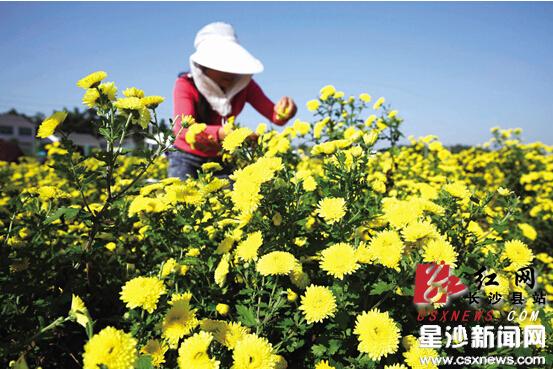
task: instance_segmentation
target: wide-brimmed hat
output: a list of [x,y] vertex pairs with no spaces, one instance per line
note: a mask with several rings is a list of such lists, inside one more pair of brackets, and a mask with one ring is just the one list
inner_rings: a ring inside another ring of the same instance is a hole
[[197,34],[194,43],[196,50],[190,58],[193,62],[209,68],[225,72],[239,74],[255,74],[263,71],[263,64],[243,47],[239,44],[233,27],[229,24],[221,22],[216,22],[204,26]]

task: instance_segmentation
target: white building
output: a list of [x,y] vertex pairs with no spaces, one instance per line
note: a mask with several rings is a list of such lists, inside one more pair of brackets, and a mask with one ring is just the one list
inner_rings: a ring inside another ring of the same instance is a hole
[[0,114],[0,139],[16,143],[26,155],[34,155],[36,147],[35,134],[36,136],[36,128],[34,124],[21,116],[10,114]]
[[[58,135],[54,134],[45,139],[36,138],[36,133],[37,127],[31,122],[19,115],[7,114],[0,114],[0,139],[16,143],[26,155],[34,156],[38,151],[43,150],[44,145],[51,142],[57,142],[62,138]],[[77,133],[71,132],[68,138],[79,148],[82,153],[87,155],[91,153],[92,149],[97,148],[106,149],[106,141],[102,138],[98,138],[90,134]],[[136,149],[136,144],[132,139],[128,138],[121,145],[126,149]]]

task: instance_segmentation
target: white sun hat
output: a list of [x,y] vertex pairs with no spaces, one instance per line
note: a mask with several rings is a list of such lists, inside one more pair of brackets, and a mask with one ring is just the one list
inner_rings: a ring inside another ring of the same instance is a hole
[[239,44],[233,27],[229,24],[221,22],[215,22],[204,26],[197,34],[194,43],[196,50],[190,57],[190,60],[196,63],[209,68],[225,72],[237,74],[255,74],[263,71],[263,64],[243,47]]

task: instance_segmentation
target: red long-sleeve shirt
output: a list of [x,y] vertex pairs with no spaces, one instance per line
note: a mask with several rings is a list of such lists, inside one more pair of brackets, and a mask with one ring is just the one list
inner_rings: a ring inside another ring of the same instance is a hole
[[[179,75],[176,81],[174,89],[174,115],[176,119],[174,126],[174,132],[176,136],[181,129],[181,115],[191,115],[198,121],[196,109],[200,98],[200,93],[194,84],[190,73]],[[252,79],[249,84],[232,98],[231,103],[231,113],[228,115],[236,117],[243,109],[246,102],[250,103],[258,112],[275,124],[281,125],[285,123],[278,120],[276,113],[274,111],[274,104],[264,93],[258,84]],[[197,137],[202,135],[209,136],[219,143],[218,129],[222,126],[222,117],[209,106],[209,102],[205,101],[208,106],[206,120],[198,123],[207,123],[207,128],[201,133]],[[174,145],[179,149],[203,157],[214,157],[218,155],[218,150],[206,152],[202,151],[197,148],[192,148],[185,140],[186,129],[185,127],[176,139]]]

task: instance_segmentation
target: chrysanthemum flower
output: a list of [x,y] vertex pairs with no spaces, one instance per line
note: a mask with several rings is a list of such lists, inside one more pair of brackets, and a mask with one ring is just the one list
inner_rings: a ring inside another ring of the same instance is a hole
[[117,91],[117,88],[114,82],[103,82],[105,83],[101,83],[98,87],[103,94],[111,101],[115,100],[116,95]]
[[437,239],[431,240],[423,247],[423,260],[427,262],[431,262],[439,264],[443,262],[448,265],[454,267],[456,266],[457,257],[458,255],[453,246],[447,241],[443,239]]
[[162,326],[162,335],[169,343],[170,347],[175,348],[177,346],[179,339],[190,333],[199,323],[196,317],[195,310],[190,307],[189,301],[185,300],[177,300],[172,305],[165,317]]
[[319,100],[311,100],[306,103],[306,105],[307,109],[312,112],[317,110],[319,108],[320,104]]
[[220,361],[210,358],[207,351],[212,340],[213,340],[213,336],[209,333],[201,331],[201,332],[195,334],[183,342],[178,351],[179,356],[178,356],[177,361],[180,369],[219,369]]
[[530,224],[524,223],[520,223],[519,225],[518,223],[518,227],[522,232],[524,237],[525,237],[533,241],[534,240],[537,238],[537,233],[534,227],[533,228]]
[[88,311],[83,301],[80,297],[76,295],[72,295],[72,301],[69,315],[73,317],[76,321],[79,324],[86,328],[87,324],[90,320],[90,316]]
[[140,352],[150,356],[152,360],[152,364],[154,367],[158,367],[165,363],[165,354],[169,348],[168,346],[158,340],[150,339],[142,348]]
[[236,256],[240,259],[246,262],[256,260],[257,258],[257,254],[258,250],[263,243],[263,239],[261,231],[255,231],[257,232],[250,233],[245,240],[239,243],[236,249]]
[[330,363],[326,360],[321,360],[323,361],[319,361],[315,366],[315,369],[335,369],[335,367],[329,364]]
[[276,364],[276,359],[272,346],[267,339],[259,337],[254,334],[247,334],[242,339],[237,342],[233,352],[233,364],[231,369],[274,369]]
[[526,244],[519,240],[513,240],[505,242],[505,248],[500,258],[501,261],[506,260],[506,259],[510,261],[510,265],[504,270],[508,271],[515,271],[526,266],[530,264],[534,258],[533,254]]
[[144,106],[141,101],[140,98],[134,97],[126,97],[124,98],[120,98],[115,101],[113,105],[117,108],[123,110],[131,110],[138,111],[145,107]]
[[267,254],[263,256],[259,259],[257,263],[256,268],[259,273],[264,276],[273,275],[286,275],[290,273],[293,269],[297,262],[298,262],[294,256],[288,252],[279,251],[275,251]]
[[290,280],[292,284],[301,289],[305,289],[310,282],[309,275],[305,272],[303,270],[301,263],[297,263],[294,267],[290,274]]
[[216,341],[220,343],[230,349],[234,349],[236,343],[249,333],[249,329],[243,326],[238,322],[227,322],[219,320],[203,319],[200,324],[200,328],[204,331],[212,333]]
[[223,286],[226,280],[226,277],[229,271],[230,258],[230,254],[227,253],[222,256],[221,260],[217,266],[215,271],[214,274],[214,278],[217,285],[221,287]]
[[78,86],[84,89],[87,89],[95,87],[99,85],[101,81],[107,77],[107,73],[103,71],[98,71],[88,75],[81,79],[77,82],[77,86]]
[[384,97],[380,97],[375,103],[373,106],[374,111],[375,110],[377,110],[385,103],[385,99]]
[[357,270],[359,266],[357,262],[355,249],[350,245],[346,243],[339,243],[329,247],[322,251],[321,255],[322,257],[320,264],[321,269],[338,279],[343,279],[344,275],[350,274]]
[[129,88],[128,88],[123,91],[123,95],[127,97],[134,97],[139,98],[139,99],[144,97],[144,91],[135,87],[131,87]]
[[371,96],[369,94],[365,93],[362,93],[359,95],[359,99],[364,102],[367,103],[371,101]]
[[100,97],[100,92],[95,88],[91,88],[86,90],[84,96],[83,94],[82,103],[90,108],[94,108],[96,106],[97,102],[97,101]]
[[429,221],[417,221],[410,223],[402,229],[402,234],[405,240],[409,242],[415,242],[426,237],[433,236],[438,234],[435,226]]
[[139,307],[151,313],[155,310],[158,301],[161,295],[167,293],[163,282],[155,277],[136,277],[125,284],[120,292],[121,300],[126,303],[127,308],[134,308]]
[[392,365],[386,365],[385,364],[384,369],[407,369],[409,368],[402,364],[394,364]]
[[334,316],[337,307],[336,305],[335,298],[332,292],[328,287],[312,285],[307,287],[305,293],[301,298],[301,305],[298,309],[302,310],[306,319],[307,323],[320,322],[329,317]]
[[443,189],[454,197],[464,200],[469,198],[471,194],[467,187],[463,182],[457,181],[456,182],[450,183],[443,186]]
[[[407,363],[411,369],[438,369],[437,365],[433,364],[430,358],[436,358],[439,356],[437,351],[433,349],[429,348],[420,348],[420,345],[417,340],[407,351],[403,353],[405,359],[405,363]],[[424,357],[426,361],[423,364],[420,359]]]
[[399,270],[399,262],[403,253],[404,245],[396,231],[386,230],[378,233],[374,236],[369,245],[369,251],[375,262],[394,269]]
[[130,335],[124,332],[108,326],[90,339],[84,346],[83,365],[83,369],[97,369],[101,364],[105,365],[108,369],[130,369],[134,368],[134,364],[137,357],[137,348],[136,350],[137,340]]
[[354,334],[359,335],[359,342],[358,349],[360,352],[367,353],[372,360],[377,361],[384,357],[397,351],[400,337],[399,329],[393,319],[389,317],[388,312],[381,312],[377,309],[362,313],[357,317]]
[[327,86],[322,87],[320,91],[320,99],[324,101],[328,99],[328,97],[333,96],[336,91],[334,86],[330,85],[325,85]]
[[46,138],[52,135],[57,127],[65,120],[67,116],[67,112],[56,112],[50,116],[43,121],[39,127],[37,134],[37,138]]
[[147,96],[142,98],[141,97],[141,101],[144,106],[148,108],[154,109],[165,100],[165,98],[160,96]]
[[342,198],[327,197],[319,201],[317,211],[318,215],[324,219],[327,223],[332,224],[338,221],[344,217],[346,211],[345,206],[345,200]]
[[230,132],[224,139],[222,145],[223,149],[231,154],[254,132],[250,129],[245,127],[241,127]]

